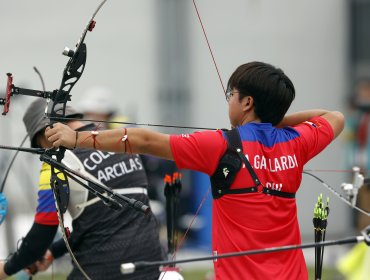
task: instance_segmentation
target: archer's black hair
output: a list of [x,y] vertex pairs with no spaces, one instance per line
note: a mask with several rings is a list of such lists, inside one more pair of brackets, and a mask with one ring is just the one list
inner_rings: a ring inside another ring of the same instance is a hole
[[261,62],[251,62],[239,66],[230,77],[228,83],[228,89],[235,89],[239,91],[239,100],[246,96],[250,96],[253,97],[255,114],[261,119],[261,122],[277,125],[283,118],[295,97],[295,89],[291,80],[286,76],[282,70],[271,65]]

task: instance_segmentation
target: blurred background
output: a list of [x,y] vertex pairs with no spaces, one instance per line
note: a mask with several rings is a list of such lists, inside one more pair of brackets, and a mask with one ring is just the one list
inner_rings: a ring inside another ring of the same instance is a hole
[[[278,1],[258,0],[202,0],[196,1],[218,68],[222,83],[219,79],[196,13],[191,0],[109,0],[96,17],[97,24],[92,34],[87,34],[87,64],[83,75],[72,91],[72,105],[78,108],[94,107],[86,103],[92,90],[103,89],[101,95],[110,97],[111,104],[106,105],[118,119],[133,122],[216,128],[229,128],[227,108],[222,84],[226,85],[229,76],[240,64],[256,60],[270,63],[283,69],[294,83],[297,94],[290,112],[313,108],[323,108],[343,111],[347,119],[346,130],[328,149],[305,166],[338,191],[342,183],[352,181],[351,169],[355,165],[361,166],[366,176],[368,152],[367,135],[370,92],[370,0],[306,0],[302,1],[282,0]],[[63,70],[69,59],[61,54],[65,46],[73,48],[99,1],[16,0],[0,2],[0,97],[5,95],[6,73],[12,72],[15,86],[41,90],[41,82],[32,67],[37,66],[43,76],[48,92],[59,88]],[[9,214],[0,228],[0,260],[14,251],[18,240],[26,233],[32,223],[36,205],[37,183],[40,164],[37,155],[19,154],[10,173],[4,191],[9,204]],[[313,242],[313,208],[319,194],[330,198],[331,209],[326,239],[332,239],[353,235],[370,221],[355,212],[311,177],[305,175],[298,195],[299,217],[303,242]],[[208,177],[198,173],[182,171],[184,175],[179,226],[181,232],[186,229],[209,187]],[[211,198],[209,195],[178,257],[205,255],[211,253]],[[0,145],[18,146],[26,134],[22,119],[24,111],[34,97],[13,96],[8,116],[0,116]],[[149,160],[153,200],[164,202],[162,179],[166,171],[171,172],[177,168],[167,162]],[[324,267],[336,269],[337,262],[351,247],[339,246],[325,249]],[[14,152],[0,150],[0,182]],[[368,186],[364,186],[359,204],[369,212]],[[193,268],[212,271],[212,263],[203,263],[184,267],[185,271]],[[158,131],[176,134],[193,131],[186,129],[162,128]],[[304,250],[308,265],[314,265],[314,250]],[[163,211],[159,205],[158,215],[163,224]]]

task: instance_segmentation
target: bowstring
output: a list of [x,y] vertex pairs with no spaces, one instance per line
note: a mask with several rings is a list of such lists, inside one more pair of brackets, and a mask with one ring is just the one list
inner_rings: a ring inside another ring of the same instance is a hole
[[[217,64],[212,48],[209,42],[207,34],[203,23],[196,3],[195,0],[193,0],[193,5],[202,30],[209,50],[212,58],[213,64],[216,70],[221,86],[225,96],[226,96],[226,90],[223,83]],[[207,191],[203,197],[199,206],[198,207],[196,212],[193,217],[191,222],[181,240],[175,250],[172,256],[172,259],[175,259],[177,253],[184,243],[187,235],[199,214],[199,213],[205,202],[210,192],[211,188],[211,186],[209,186]],[[215,129],[207,129],[210,130],[217,130]]]
[[141,126],[156,127],[177,128],[182,129],[203,130],[219,130],[216,128],[202,127],[188,126],[168,125],[161,124],[143,123],[132,122],[114,121],[101,120],[87,119],[78,118],[64,117],[49,117],[51,116],[47,117],[51,120],[62,121],[72,121],[91,122],[102,123],[113,124],[132,125]]
[[214,55],[210,44],[208,38],[206,31],[204,26],[195,0],[193,0],[193,5],[197,15],[197,17],[201,26],[207,45],[211,55],[213,62],[215,68],[221,85],[225,96],[226,96],[226,90],[223,83]]

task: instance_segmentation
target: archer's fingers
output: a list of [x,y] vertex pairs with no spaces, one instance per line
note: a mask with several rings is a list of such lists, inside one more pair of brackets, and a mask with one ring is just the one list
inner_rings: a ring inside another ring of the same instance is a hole
[[36,265],[39,271],[46,271],[51,264],[51,262],[47,260],[41,260],[43,261],[38,261],[37,260]]
[[45,253],[42,259],[39,259],[39,260],[35,262],[36,268],[37,266],[38,271],[46,271],[52,263],[54,259],[54,258],[50,250],[48,249]]
[[46,127],[45,132],[45,136],[48,137],[65,128],[66,126],[63,124],[59,123],[55,123],[55,124],[52,125],[54,126],[50,126]]
[[69,141],[65,139],[63,135],[61,135],[57,134],[52,136],[47,140],[50,142],[51,142],[53,147],[55,148],[64,147],[69,149],[73,147],[72,146]]
[[24,270],[27,274],[31,276],[31,275],[35,275],[38,271],[38,269],[35,263],[33,264],[32,264],[25,268]]
[[[53,127],[47,127],[45,131],[45,135],[48,141],[56,148],[63,146],[67,148],[71,148],[71,144],[73,147],[73,144],[75,132],[67,126],[63,124],[59,123],[55,123]],[[72,137],[71,135],[72,132]]]
[[61,140],[62,134],[58,132],[57,132],[53,134],[50,135],[52,136],[47,137],[47,139],[51,144],[52,142],[53,147],[59,147],[61,144]]

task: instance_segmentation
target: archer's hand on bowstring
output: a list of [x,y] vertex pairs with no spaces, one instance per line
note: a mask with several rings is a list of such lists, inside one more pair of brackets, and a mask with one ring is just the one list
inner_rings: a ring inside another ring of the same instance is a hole
[[34,275],[36,275],[38,272],[38,270],[35,264],[35,263],[28,266],[24,269],[22,270],[31,277]]
[[34,264],[36,267],[38,271],[46,271],[53,262],[54,258],[54,257],[51,251],[49,250],[47,250],[44,255],[43,258],[35,262]]
[[52,263],[54,259],[54,258],[50,250],[47,250],[42,258],[41,258],[34,263],[28,266],[23,270],[30,276],[34,275],[41,271],[46,271]]

